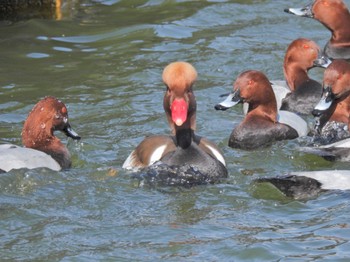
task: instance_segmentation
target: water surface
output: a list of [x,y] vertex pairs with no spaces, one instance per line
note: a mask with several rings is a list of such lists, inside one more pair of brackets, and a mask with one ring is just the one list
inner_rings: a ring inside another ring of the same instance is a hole
[[[308,1],[223,1],[172,1],[152,0],[125,1],[111,0],[101,1],[83,0],[66,2],[60,20],[35,18],[21,21],[0,23],[0,131],[1,143],[21,144],[21,129],[28,112],[38,100],[47,95],[52,95],[61,99],[68,107],[71,124],[83,139],[77,143],[57,134],[68,146],[73,158],[73,168],[67,171],[55,172],[43,169],[14,171],[0,176],[0,251],[2,259],[17,260],[81,261],[89,260],[138,261],[344,261],[350,256],[349,203],[349,192],[327,192],[314,199],[299,201],[287,200],[270,188],[263,189],[263,193],[254,195],[253,178],[279,175],[292,171],[348,169],[348,163],[328,162],[318,157],[305,154],[295,150],[304,140],[282,141],[268,148],[250,151],[236,150],[227,147],[228,137],[233,127],[242,120],[242,111],[239,107],[227,112],[217,112],[212,107],[223,98],[218,96],[230,91],[235,77],[245,69],[263,70],[271,80],[283,78],[282,64],[285,50],[290,42],[299,37],[311,38],[323,47],[331,34],[315,20],[294,17],[283,12],[283,8],[304,5]],[[229,171],[229,178],[220,184],[190,188],[153,188],[138,185],[121,166],[130,152],[146,135],[170,133],[162,107],[164,85],[161,80],[162,70],[167,64],[177,60],[186,60],[196,67],[199,76],[194,88],[198,104],[197,121],[198,133],[216,142],[224,152]],[[322,80],[323,69],[313,69],[310,74],[317,80]]]

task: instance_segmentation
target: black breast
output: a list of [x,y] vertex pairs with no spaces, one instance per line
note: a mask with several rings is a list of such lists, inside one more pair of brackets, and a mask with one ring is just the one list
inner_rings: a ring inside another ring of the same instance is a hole
[[229,141],[229,146],[233,148],[250,149],[255,149],[261,147],[265,147],[270,145],[274,142],[284,140],[293,139],[298,137],[297,131],[291,127],[287,125],[278,123],[273,123],[264,119],[256,119],[248,122],[244,122],[234,129],[231,134]]
[[201,149],[196,143],[192,142],[190,146],[185,149],[178,147],[173,151],[165,155],[162,159],[151,166],[145,168],[133,176],[141,180],[141,179],[152,185],[161,186],[182,186],[189,187],[197,185],[209,184],[218,182],[227,177],[227,169],[221,162],[215,159]]

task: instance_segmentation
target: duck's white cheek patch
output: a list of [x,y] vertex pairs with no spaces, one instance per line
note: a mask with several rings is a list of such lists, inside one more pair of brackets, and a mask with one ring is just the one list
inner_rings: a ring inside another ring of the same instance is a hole
[[166,145],[163,145],[159,147],[154,150],[150,157],[150,160],[149,165],[151,165],[155,162],[160,160],[163,155],[166,148]]
[[208,145],[205,146],[208,147],[217,159],[219,161],[225,166],[226,166],[226,164],[224,158],[221,153],[214,148]]

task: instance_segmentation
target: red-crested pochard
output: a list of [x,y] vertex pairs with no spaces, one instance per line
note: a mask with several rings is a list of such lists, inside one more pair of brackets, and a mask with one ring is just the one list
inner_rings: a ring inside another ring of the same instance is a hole
[[197,77],[197,73],[194,67],[190,64],[186,62],[173,62],[166,66],[163,72],[162,78],[166,86],[163,102],[164,109],[167,119],[172,131],[172,135],[156,135],[145,138],[131,153],[124,162],[123,167],[127,169],[149,167],[156,168],[159,163],[168,167],[173,170],[185,165],[196,170],[195,175],[200,177],[186,177],[192,184],[211,183],[228,176],[224,157],[216,145],[212,142],[195,134],[196,124],[196,110],[197,106],[195,97],[193,91],[193,85]]

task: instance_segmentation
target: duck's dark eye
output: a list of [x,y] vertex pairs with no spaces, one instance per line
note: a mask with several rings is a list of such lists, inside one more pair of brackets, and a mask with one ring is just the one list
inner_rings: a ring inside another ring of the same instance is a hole
[[65,117],[66,119],[67,114],[62,114],[61,112],[57,111],[55,115],[54,114],[55,119],[60,120],[64,119]]

